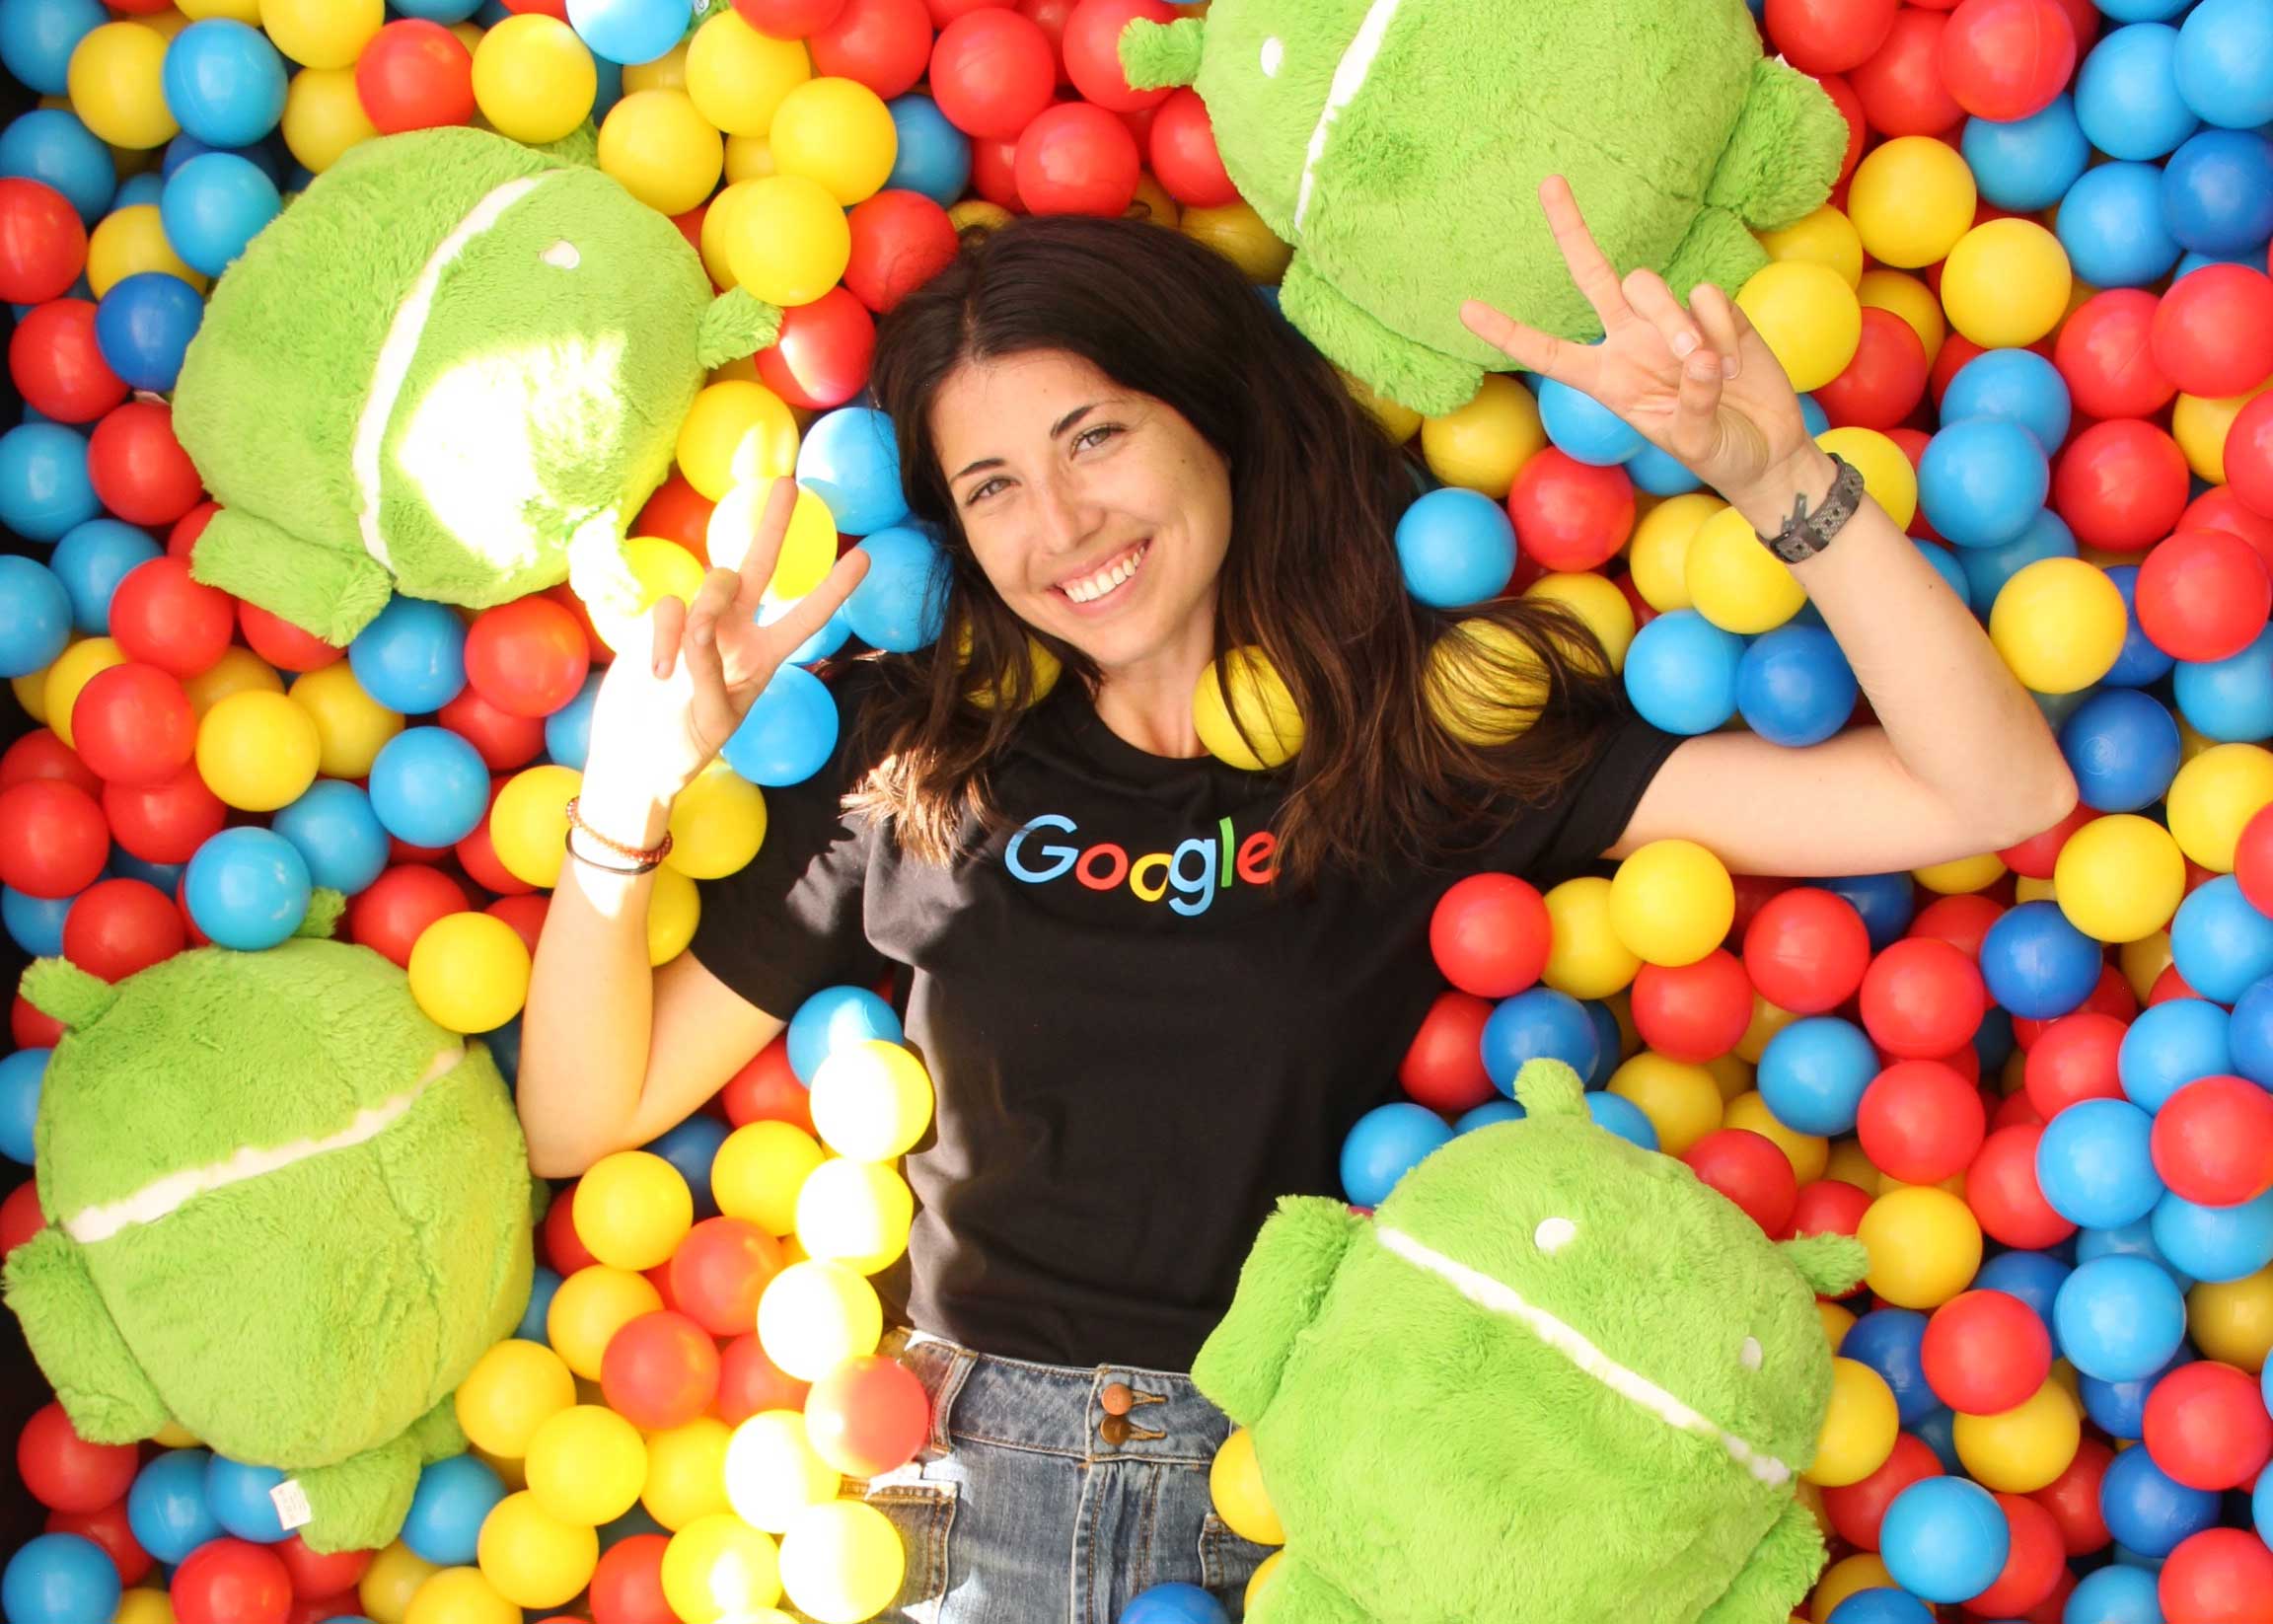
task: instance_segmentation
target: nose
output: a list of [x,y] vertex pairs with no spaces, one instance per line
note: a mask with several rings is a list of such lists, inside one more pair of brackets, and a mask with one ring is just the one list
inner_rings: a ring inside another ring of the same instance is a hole
[[1077,553],[1098,527],[1099,516],[1076,482],[1064,470],[1054,470],[1036,483],[1036,539],[1043,551],[1055,556]]

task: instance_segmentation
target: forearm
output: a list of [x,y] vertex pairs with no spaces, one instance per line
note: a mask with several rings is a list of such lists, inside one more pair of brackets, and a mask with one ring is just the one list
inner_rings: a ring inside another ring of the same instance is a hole
[[[2035,701],[2013,676],[1968,609],[1876,502],[1867,498],[1827,549],[1792,568],[1840,645],[1905,772],[1984,833],[1984,849],[2011,844],[2055,824],[2076,802],[2074,778]],[[1816,506],[1829,490],[1836,471],[1828,456],[1811,448],[1797,467],[1770,478],[1735,503],[1755,529],[1772,534],[1789,518],[1796,495]]]

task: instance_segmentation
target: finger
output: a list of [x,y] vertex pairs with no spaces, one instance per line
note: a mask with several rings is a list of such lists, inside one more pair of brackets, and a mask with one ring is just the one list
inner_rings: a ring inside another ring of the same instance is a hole
[[787,648],[794,650],[819,631],[864,577],[869,564],[869,554],[856,547],[839,559],[823,582],[766,627],[769,636],[781,639]]
[[1699,284],[1691,293],[1691,311],[1701,326],[1706,343],[1721,356],[1723,377],[1733,380],[1740,370],[1740,314],[1724,292],[1715,284]]
[[1616,272],[1590,234],[1567,181],[1562,176],[1550,176],[1541,185],[1539,194],[1554,238],[1575,282],[1596,313],[1607,332],[1630,314]]
[[740,588],[755,601],[770,582],[798,496],[798,487],[793,477],[781,476],[771,481],[759,505],[751,542],[739,564]]
[[1461,319],[1469,330],[1530,371],[1590,394],[1599,374],[1599,358],[1593,346],[1576,344],[1522,324],[1485,302],[1471,299],[1462,304]]
[[1720,356],[1711,348],[1701,347],[1684,359],[1673,416],[1666,439],[1677,459],[1692,467],[1712,452],[1717,426],[1716,421],[1724,382]]
[[701,586],[687,613],[687,640],[697,646],[709,646],[715,643],[719,619],[734,602],[743,580],[735,569],[714,566],[705,575]]
[[676,596],[666,596],[657,602],[649,616],[652,636],[651,655],[654,674],[659,679],[668,679],[672,674],[682,642],[686,607]]
[[1634,312],[1656,329],[1677,361],[1685,361],[1704,345],[1704,336],[1696,321],[1680,305],[1663,279],[1648,267],[1638,267],[1627,275],[1622,288]]

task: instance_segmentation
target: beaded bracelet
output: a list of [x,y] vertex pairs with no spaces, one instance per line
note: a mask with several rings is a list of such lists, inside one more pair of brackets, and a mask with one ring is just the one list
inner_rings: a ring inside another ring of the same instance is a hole
[[[594,829],[580,817],[580,796],[570,798],[564,807],[569,828],[564,836],[564,848],[569,855],[606,872],[626,875],[637,875],[651,872],[660,866],[674,847],[674,837],[667,831],[659,847],[644,849],[623,844]],[[633,866],[623,867],[598,861],[576,849],[573,837],[579,831],[611,853],[629,859]]]

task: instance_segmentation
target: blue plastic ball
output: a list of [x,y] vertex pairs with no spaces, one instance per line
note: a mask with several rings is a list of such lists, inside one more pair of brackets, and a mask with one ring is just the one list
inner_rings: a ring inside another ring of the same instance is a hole
[[2273,11],[2257,0],[2202,0],[2181,24],[2173,75],[2180,95],[2190,110],[2210,125],[2248,130],[2273,119]]
[[141,1467],[127,1495],[128,1525],[137,1543],[159,1563],[178,1564],[192,1551],[223,1532],[208,1501],[205,1482],[210,1452],[198,1447],[163,1452]]
[[2273,142],[2253,130],[2208,129],[2192,136],[2167,159],[2162,183],[2162,205],[2165,225],[2182,248],[2205,254],[2235,254],[2257,248],[2262,270],[2262,247],[2273,232]]
[[867,988],[846,985],[822,989],[807,997],[790,1018],[787,1030],[787,1056],[794,1076],[809,1086],[820,1066],[837,1049],[871,1040],[900,1043],[905,1037],[900,1017],[885,999]]
[[2157,1112],[2178,1087],[2204,1076],[2233,1072],[2228,1011],[2201,998],[2172,998],[2143,1009],[2127,1030],[2118,1049],[2118,1075],[2127,1098],[2150,1113]]
[[1346,1138],[1340,1155],[1340,1174],[1346,1198],[1353,1206],[1378,1207],[1406,1172],[1453,1137],[1453,1130],[1433,1112],[1408,1100],[1376,1107],[1358,1120]]
[[179,884],[186,869],[186,863],[163,863],[147,861],[120,848],[113,847],[110,865],[117,877],[140,879],[170,897],[176,895]]
[[935,643],[943,628],[950,576],[944,554],[930,536],[914,528],[896,526],[871,533],[857,546],[870,559],[867,572],[843,606],[842,615],[850,633],[873,647],[895,653],[912,653]]
[[114,210],[133,206],[156,205],[163,199],[164,178],[160,172],[145,171],[120,182],[111,205]]
[[10,887],[0,886],[0,923],[13,942],[30,957],[58,956],[62,953],[62,928],[75,896],[55,899],[36,898]]
[[440,603],[398,595],[349,642],[348,659],[359,686],[379,704],[407,716],[436,712],[465,688],[466,680],[464,653],[468,627],[452,609]]
[[[168,179],[183,164],[195,157],[210,153],[225,153],[252,163],[271,182],[281,186],[285,173],[276,155],[277,148],[265,142],[240,146],[217,146],[200,140],[184,131],[168,144],[159,172],[161,181]],[[157,202],[159,197],[153,195],[148,201]]]
[[2199,732],[2218,742],[2252,742],[2273,733],[2273,626],[2266,627],[2240,652],[2216,662],[2176,661],[2172,690],[2181,716]]
[[1116,1624],[1228,1624],[1229,1613],[1207,1590],[1192,1585],[1177,1583],[1152,1587],[1137,1594],[1119,1616]]
[[839,713],[834,694],[818,677],[796,665],[784,665],[775,671],[722,750],[722,757],[739,775],[766,788],[798,783],[813,775],[828,761],[838,742]]
[[2159,23],[2138,23],[2104,35],[2085,59],[2074,86],[2079,121],[2093,146],[2112,158],[2137,161],[2161,158],[2174,150],[2200,123],[2180,95],[2174,75],[2178,31]]
[[110,149],[73,113],[61,109],[35,109],[21,114],[0,131],[0,176],[37,180],[65,195],[90,230],[109,212],[119,185]]
[[2049,462],[2033,434],[2017,423],[1997,417],[1947,422],[1930,441],[1919,466],[1921,507],[1938,532],[1957,547],[1994,547],[2018,539],[2043,509],[2050,482]]
[[1859,693],[1858,683],[1834,636],[1825,628],[1795,623],[1780,627],[1754,638],[1739,659],[1736,683],[1737,710],[1755,733],[1777,745],[1801,748],[1831,737],[1842,728],[1853,713]]
[[1981,196],[1996,206],[2029,214],[2057,204],[2090,164],[2090,146],[2078,120],[2073,100],[2065,91],[2039,111],[2019,120],[1995,121],[1974,117],[1967,120],[1960,140],[1961,151],[1974,176]]
[[111,20],[98,0],[0,0],[0,63],[16,80],[37,95],[64,96],[68,91],[68,63],[73,50],[88,33]]
[[1831,1611],[1825,1624],[1931,1624],[1936,1615],[1927,1604],[1900,1588],[1880,1586],[1853,1591]]
[[2029,564],[2045,558],[2079,556],[2079,550],[2072,531],[2060,516],[2047,508],[2036,515],[2016,538],[1998,546],[1949,549],[1964,577],[1968,605],[1979,619],[1986,622],[1998,596],[2013,576]]
[[2202,999],[2232,1005],[2254,982],[2273,974],[2273,923],[2242,896],[2238,882],[2232,874],[2220,874],[2200,885],[2183,900],[2170,925],[2170,945],[2179,974]]
[[[1960,602],[1972,608],[1972,594],[1965,563],[1960,559],[1959,551],[1937,543],[1913,538],[1913,548],[1930,563]],[[1977,550],[1966,550],[1963,556],[1968,559],[1980,555]]]
[[517,1015],[500,1026],[480,1035],[509,1089],[516,1086],[520,1062],[522,1025],[521,1017]]
[[946,207],[959,200],[968,186],[972,161],[970,139],[943,115],[930,96],[912,92],[887,103],[898,136],[896,159],[885,187],[917,191]]
[[2104,687],[2148,688],[2171,672],[2176,660],[2148,640],[2139,623],[2136,605],[2138,565],[2121,564],[2109,566],[2104,572],[2123,598],[2127,617],[2126,636],[2116,661],[2102,680]]
[[1627,462],[1648,444],[1639,431],[1589,395],[1551,379],[1538,379],[1538,403],[1542,424],[1550,441],[1576,462],[1606,468]]
[[686,0],[567,0],[567,20],[594,54],[620,65],[648,63],[664,55],[676,45],[688,28],[689,10]]
[[2161,168],[2151,163],[2117,163],[2090,168],[2069,188],[2056,224],[2056,233],[2070,256],[2075,276],[2092,286],[2106,288],[2149,285],[2170,270],[2182,250],[2163,222],[2161,211]]
[[1513,526],[1503,506],[1478,491],[1448,486],[1424,494],[1404,512],[1395,530],[1395,543],[1406,589],[1417,601],[1434,608],[1454,609],[1476,604],[1502,593],[1515,568],[1517,549]]
[[2054,1332],[2053,1307],[2059,1287],[2071,1272],[2071,1266],[2049,1253],[2033,1251],[2011,1251],[1990,1258],[1975,1277],[1974,1289],[2000,1291],[2029,1305],[2043,1323],[2048,1335]]
[[452,846],[474,831],[487,815],[491,790],[486,767],[477,749],[459,734],[438,726],[408,728],[386,743],[375,757],[367,781],[371,808],[387,832],[410,845],[433,849]]
[[2216,1492],[2189,1488],[2166,1476],[2142,1446],[2116,1452],[2100,1485],[2100,1511],[2114,1539],[2132,1552],[2151,1558],[2166,1557],[2185,1538],[2217,1523],[2221,1499]]
[[368,793],[356,784],[339,779],[320,778],[300,797],[274,814],[270,827],[300,850],[314,884],[336,890],[351,898],[371,885],[387,867],[390,855],[389,836],[372,806]]
[[1996,1580],[2010,1555],[2010,1527],[2004,1512],[1990,1492],[1967,1479],[1945,1476],[1923,1479],[1900,1492],[1887,1507],[1880,1529],[1880,1553],[1890,1575],[1902,1588],[1927,1601],[1954,1602],[1974,1596]]
[[2273,1091],[2273,976],[2252,984],[2234,1004],[2228,1027],[2232,1071]]
[[2029,1019],[2052,1019],[2081,1007],[2096,985],[2104,963],[2102,945],[2076,929],[2054,902],[2041,900],[2019,904],[1999,917],[1986,932],[1980,951],[1981,969],[1992,998],[2014,1015]]
[[482,0],[390,0],[391,9],[402,17],[435,22],[447,26],[468,21],[481,8]]
[[306,917],[313,883],[306,861],[290,841],[266,828],[241,827],[223,830],[206,841],[191,857],[184,876],[183,897],[192,921],[213,943],[245,952],[270,948],[291,937]]
[[0,1579],[0,1607],[12,1624],[108,1624],[119,1603],[121,1588],[118,1571],[103,1547],[82,1535],[46,1532],[30,1539],[10,1557]]
[[51,1051],[44,1048],[28,1048],[16,1050],[0,1060],[0,1156],[29,1167],[35,1160],[35,1125],[46,1062]]
[[2114,1254],[2082,1263],[2062,1286],[2054,1306],[2059,1350],[2080,1372],[2110,1381],[2137,1379],[2163,1367],[2175,1354],[2184,1337],[2186,1308],[2179,1287],[2168,1273],[2144,1257]]
[[1694,472],[1669,454],[1646,442],[1639,451],[1623,465],[1638,490],[1656,496],[1677,495],[1701,488],[1703,481]]
[[1584,1077],[1594,1070],[1599,1060],[1600,1039],[1593,1022],[1577,998],[1546,987],[1535,987],[1500,1001],[1488,1018],[1479,1043],[1487,1073],[1502,1093],[1512,1097],[1516,1074],[1527,1061],[1543,1057],[1563,1061]]
[[1900,1425],[1909,1429],[1941,1404],[1924,1375],[1921,1351],[1928,1323],[1926,1314],[1907,1309],[1882,1306],[1860,1316],[1840,1344],[1840,1356],[1865,1365],[1883,1377],[1896,1400]]
[[2089,1574],[2077,1584],[2065,1606],[2064,1619],[2080,1624],[2163,1624],[2156,1575],[2134,1568],[2112,1564]]
[[1663,731],[1693,736],[1718,730],[1736,713],[1736,677],[1745,645],[1744,638],[1712,625],[1694,610],[1676,610],[1658,616],[1639,630],[1629,648],[1623,678],[1630,698],[1642,717]]
[[1647,1150],[1658,1151],[1660,1144],[1654,1126],[1638,1105],[1622,1096],[1599,1090],[1584,1094],[1584,1103],[1590,1117],[1596,1125]]
[[28,541],[54,542],[77,526],[96,517],[102,511],[89,475],[86,436],[70,426],[46,422],[27,422],[0,434],[0,525]]
[[2183,254],[2172,273],[2173,283],[2196,270],[2215,264],[2241,264],[2253,269],[2260,268],[2265,260],[2265,245],[2259,244],[2253,249],[2231,255],[2208,255],[2191,251]]
[[588,758],[592,712],[604,672],[595,671],[590,674],[576,697],[545,719],[545,749],[549,762],[581,770]]
[[208,276],[218,276],[242,254],[252,239],[281,212],[282,200],[275,183],[252,162],[231,152],[212,151],[190,159],[166,183],[159,206],[167,237],[183,260]]
[[174,37],[165,56],[162,81],[167,106],[184,131],[215,148],[242,147],[261,140],[277,127],[285,107],[288,81],[283,59],[261,31],[237,20],[211,18],[193,23]]
[[1497,1123],[1523,1120],[1528,1113],[1514,1100],[1497,1096],[1473,1108],[1456,1119],[1454,1126],[1456,1134],[1462,1134]]
[[2057,452],[2066,439],[2072,419],[2072,402],[2067,383],[2053,363],[2030,349],[2012,348],[1987,350],[1959,367],[1944,393],[1941,409],[1943,420],[1952,422],[1975,417],[1995,417],[2016,422],[2030,431],[2046,454]]
[[549,1347],[548,1318],[551,1299],[561,1285],[562,1277],[546,1265],[539,1264],[534,1267],[530,1298],[523,1311],[521,1320],[511,1335],[516,1339],[534,1342]]
[[711,1169],[717,1150],[731,1131],[726,1122],[698,1111],[642,1147],[672,1163],[687,1182],[694,1197],[696,1218],[700,1219],[718,1216],[718,1209],[710,1184]]
[[2098,10],[2110,20],[2119,23],[2157,22],[2167,21],[2185,10],[2192,0],[2093,0]]
[[2181,741],[2176,722],[2163,702],[2134,688],[2115,687],[2091,695],[2068,717],[2058,738],[2086,805],[2100,812],[2137,812],[2161,800],[2180,765]]
[[215,1453],[207,1464],[205,1485],[208,1504],[225,1531],[236,1538],[262,1544],[279,1543],[287,1534],[269,1492],[284,1482],[284,1472],[272,1467],[242,1463]]
[[849,406],[829,411],[812,423],[798,447],[796,480],[826,501],[839,532],[861,537],[903,523],[910,514],[901,483],[900,462],[892,421],[883,411]]
[[2087,1375],[2079,1378],[2079,1390],[2088,1418],[2113,1439],[2137,1440],[2143,1437],[2144,1407],[2153,1387],[2170,1370],[2193,1361],[2196,1356],[2183,1345],[2170,1362],[2147,1377],[2121,1382],[2107,1382]]
[[2089,1099],[2056,1113],[2038,1142],[2034,1167],[2046,1203],[2071,1222],[2093,1228],[2115,1227],[2146,1217],[2165,1190],[2149,1152],[2153,1122],[2148,1113],[2127,1100]]
[[113,372],[132,389],[167,393],[175,387],[186,348],[198,330],[204,307],[199,294],[181,278],[161,271],[144,271],[122,278],[98,303],[95,330],[98,348]]
[[0,554],[0,678],[13,679],[45,669],[68,645],[73,627],[72,602],[64,585],[47,566],[21,554]]
[[1863,919],[1871,949],[1875,953],[1902,936],[1915,914],[1914,884],[1908,872],[1833,877],[1813,882],[1818,888],[1832,892],[1849,902]]
[[2152,1263],[2170,1276],[2182,1292],[2196,1284],[2165,1258],[2155,1241],[2151,1216],[2119,1226],[2103,1228],[2083,1228],[2072,1238],[2073,1260],[2077,1266],[2102,1257],[2125,1256],[2140,1258]]
[[107,634],[110,628],[110,602],[119,582],[136,566],[162,555],[164,551],[146,532],[116,519],[95,518],[74,527],[57,541],[47,563],[70,598],[74,626],[89,634]]
[[[823,626],[793,650],[785,663],[808,667],[837,653],[853,635],[844,608],[841,607]],[[760,625],[770,625],[792,613],[799,599],[761,604],[757,618]]]
[[2273,1264],[2273,1190],[2236,1206],[2208,1207],[2187,1200],[2171,1192],[2159,1202],[2150,1219],[2154,1239],[2173,1267],[2196,1280],[2222,1283],[2244,1279]]
[[491,1510],[505,1498],[506,1488],[494,1470],[471,1454],[460,1454],[432,1462],[420,1472],[400,1536],[414,1555],[441,1568],[474,1564],[480,1525]]
[[1854,1132],[1862,1094],[1880,1070],[1873,1045],[1859,1026],[1833,1015],[1813,1015],[1793,1022],[1771,1036],[1758,1063],[1755,1085],[1776,1121],[1799,1133],[1832,1137]]

